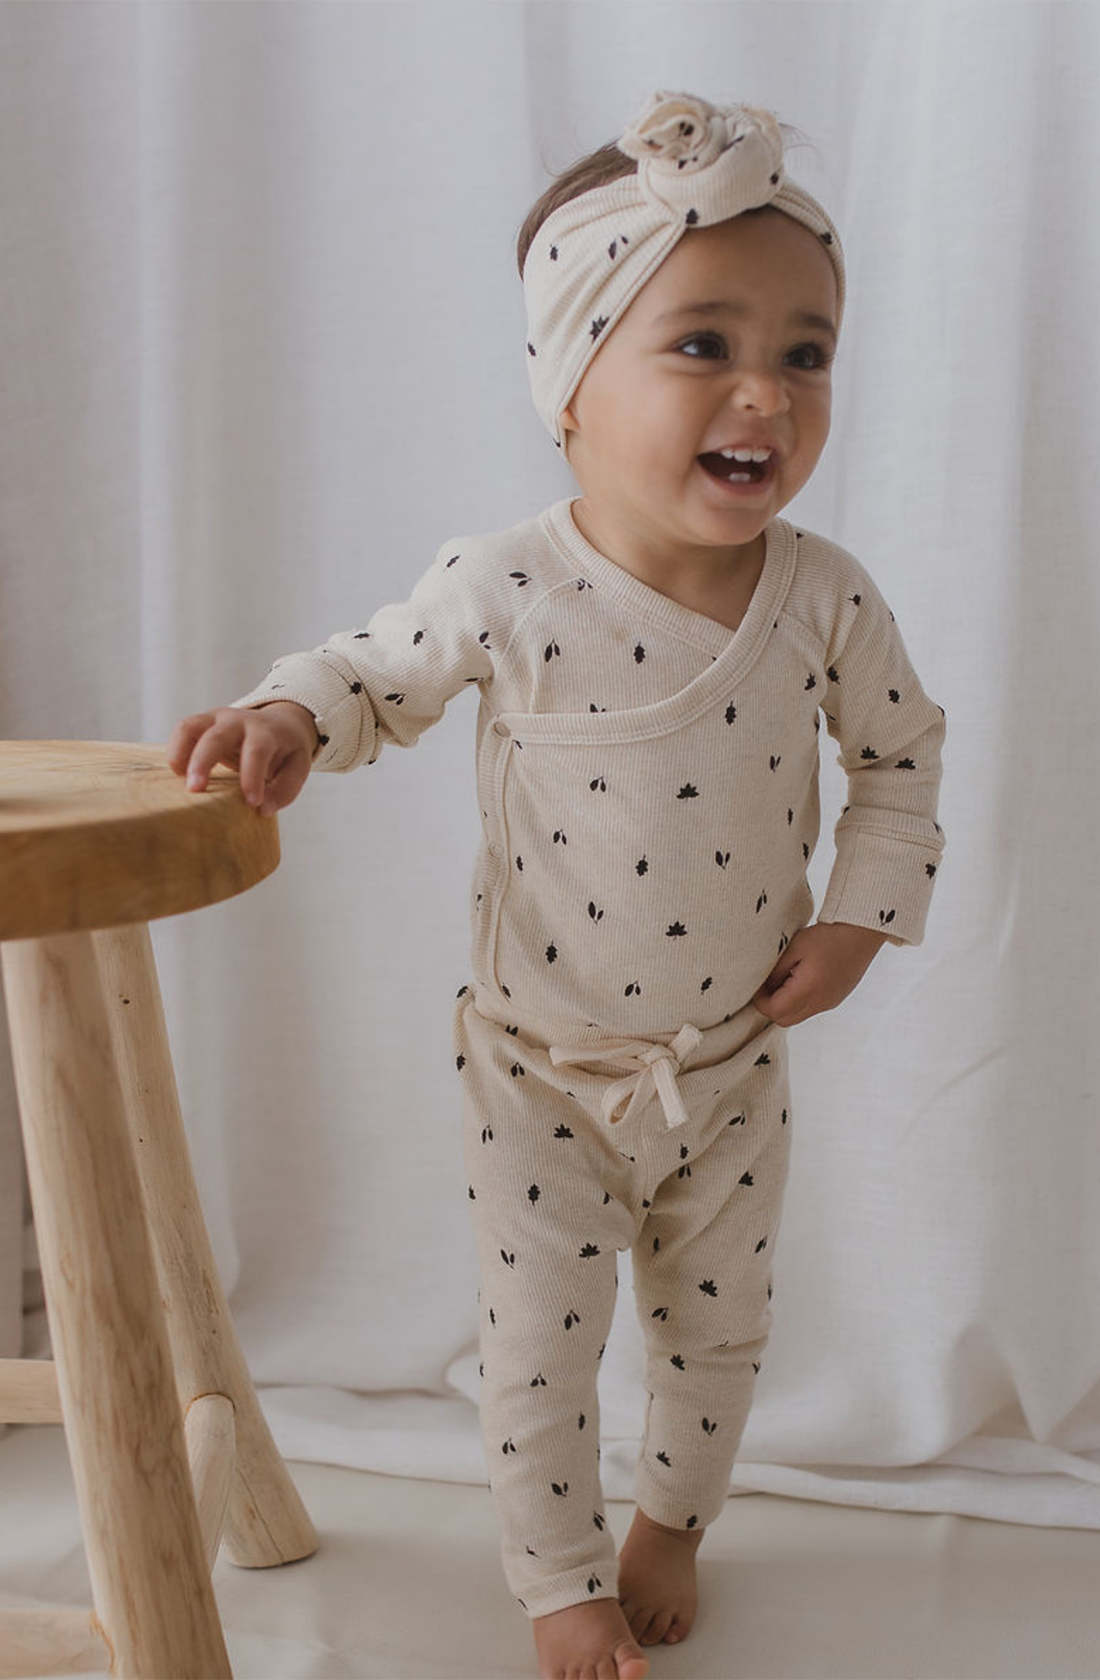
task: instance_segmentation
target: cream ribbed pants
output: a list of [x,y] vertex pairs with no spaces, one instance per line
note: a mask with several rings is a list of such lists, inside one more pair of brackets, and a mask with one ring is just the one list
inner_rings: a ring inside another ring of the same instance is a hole
[[627,1046],[587,1034],[588,1043],[561,1045],[486,1017],[465,987],[455,1009],[455,1046],[464,1095],[464,1155],[480,1268],[481,1424],[508,1585],[531,1618],[592,1598],[618,1597],[617,1557],[604,1512],[599,1473],[598,1369],[615,1307],[618,1249],[632,1249],[636,1304],[647,1342],[645,1431],[636,1471],[636,1502],[652,1519],[677,1528],[706,1527],[722,1511],[770,1325],[771,1270],[787,1173],[791,1130],[785,1033],[749,1005],[720,1026]]

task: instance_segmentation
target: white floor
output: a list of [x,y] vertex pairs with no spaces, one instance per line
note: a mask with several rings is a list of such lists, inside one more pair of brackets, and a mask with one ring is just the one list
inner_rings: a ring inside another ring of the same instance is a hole
[[[871,1511],[750,1494],[731,1499],[698,1553],[701,1605],[694,1632],[681,1647],[650,1646],[650,1680],[978,1680],[1100,1680],[1100,1532],[1016,1526],[955,1517]],[[218,1561],[215,1583],[236,1680],[530,1680],[536,1675],[528,1623],[503,1583],[489,1493],[476,1487],[394,1478],[311,1464],[290,1466],[322,1539],[314,1558],[277,1570],[252,1572]],[[62,1431],[13,1427],[0,1443],[0,1607],[91,1602]],[[610,1503],[610,1523],[620,1543],[631,1521],[631,1505]]]

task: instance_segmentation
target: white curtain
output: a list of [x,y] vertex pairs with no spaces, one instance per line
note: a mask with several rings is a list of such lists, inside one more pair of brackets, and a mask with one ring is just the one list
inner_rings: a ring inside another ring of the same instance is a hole
[[[775,1320],[733,1486],[852,1503],[1100,1528],[1100,1165],[1097,926],[1100,583],[1089,523],[1100,444],[1099,8],[1077,3],[580,3],[456,0],[374,4],[11,2],[0,8],[0,726],[8,737],[164,741],[178,717],[244,693],[272,661],[405,596],[448,535],[505,527],[575,489],[529,403],[514,233],[549,176],[614,134],[658,86],[767,105],[806,134],[790,170],[830,205],[845,238],[851,283],[829,447],[794,515],[857,553],[889,599],[926,688],[949,715],[942,818],[949,844],[924,945],[884,952],[842,1009],[792,1030],[794,1159],[776,1265]],[[181,1091],[209,1225],[249,1358],[285,1452],[408,1475],[485,1481],[477,1422],[476,1284],[450,1041],[451,999],[467,977],[467,884],[477,836],[472,702],[460,700],[416,748],[351,777],[315,776],[281,822],[283,866],[249,895],[153,929]],[[624,1258],[619,1308],[601,1379],[605,1490],[628,1497],[641,1422],[641,1342]],[[0,1332],[13,1348],[21,1242],[10,1079],[3,1080],[7,1195],[0,1208]],[[838,815],[845,785],[826,741],[822,797]],[[829,816],[810,880],[820,896],[832,857]]]

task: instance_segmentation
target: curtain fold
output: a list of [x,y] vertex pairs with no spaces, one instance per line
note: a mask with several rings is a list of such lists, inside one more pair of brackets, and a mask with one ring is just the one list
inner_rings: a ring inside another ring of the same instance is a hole
[[[859,555],[891,604],[925,688],[948,713],[942,820],[949,844],[923,946],[884,952],[843,1008],[791,1031],[794,1155],[775,1270],[775,1321],[732,1488],[1038,1523],[1100,1528],[1100,1152],[1096,954],[1100,585],[1091,550],[1092,461],[1100,444],[1095,298],[1100,295],[1100,155],[1091,96],[1100,72],[1100,12],[1088,3],[813,3],[451,0],[346,5],[10,2],[0,8],[0,716],[8,737],[164,741],[178,717],[244,693],[274,660],[407,595],[444,540],[510,525],[575,489],[528,400],[515,234],[551,171],[610,138],[659,86],[769,106],[804,133],[789,170],[831,208],[845,240],[850,286],[829,446],[792,514]],[[467,1217],[450,1034],[452,997],[467,978],[468,884],[477,840],[472,703],[461,698],[415,748],[350,777],[316,776],[280,822],[284,860],[276,875],[241,899],[153,927],[181,1095],[211,1235],[251,1364],[284,1452],[408,1475],[485,1480],[477,1426],[476,1259]],[[624,1257],[620,1302],[600,1377],[605,1492],[629,1497],[642,1413],[642,1345]],[[0,1354],[19,1340],[22,1192],[10,1084],[0,1084]],[[820,904],[845,782],[825,742],[822,836],[810,879]]]

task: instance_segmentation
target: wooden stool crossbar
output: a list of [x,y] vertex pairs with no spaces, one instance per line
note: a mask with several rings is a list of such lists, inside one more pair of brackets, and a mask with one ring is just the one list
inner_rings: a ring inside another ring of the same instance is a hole
[[195,1190],[147,922],[233,897],[268,876],[279,862],[278,825],[245,804],[235,774],[215,772],[205,795],[189,794],[158,746],[94,742],[0,742],[0,951],[22,1128],[54,1360],[0,1360],[0,1422],[64,1424],[91,1581],[93,1607],[0,1611],[0,1677],[105,1670],[132,1680],[221,1680],[232,1675],[209,1573],[221,1542],[237,1565],[263,1568],[300,1559],[316,1550],[317,1536],[267,1428],[228,1310]]

